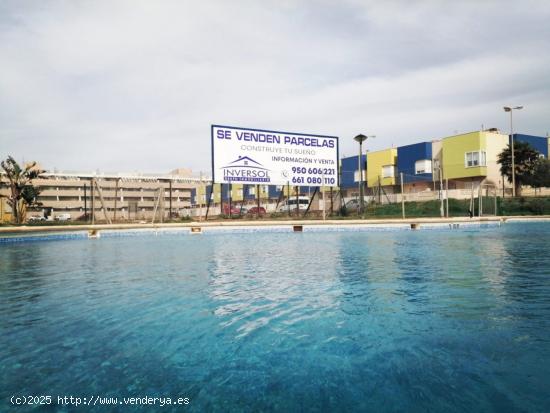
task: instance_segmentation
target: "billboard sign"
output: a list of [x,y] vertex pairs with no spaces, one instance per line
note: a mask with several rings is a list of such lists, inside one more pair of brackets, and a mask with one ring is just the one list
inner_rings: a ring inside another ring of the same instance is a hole
[[212,149],[212,177],[214,183],[256,184],[269,185],[320,186],[338,187],[338,137],[332,136],[314,135],[216,125],[212,125],[211,129]]

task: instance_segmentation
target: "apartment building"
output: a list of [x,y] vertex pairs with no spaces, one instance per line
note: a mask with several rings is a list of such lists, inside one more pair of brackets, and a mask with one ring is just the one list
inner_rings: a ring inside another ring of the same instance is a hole
[[10,222],[12,218],[11,213],[11,209],[8,204],[6,198],[4,198],[0,197],[0,224]]
[[549,158],[550,148],[550,139],[547,137],[536,136],[532,135],[520,134],[514,134],[514,140],[517,142],[523,142],[527,143],[540,153],[547,159]]
[[[32,184],[41,190],[38,200],[41,206],[32,208],[27,212],[27,216],[43,216],[48,219],[52,219],[61,214],[69,214],[72,220],[84,219],[91,220],[93,213],[95,222],[114,220],[150,220],[156,214],[157,220],[186,215],[191,205],[191,190],[200,183],[200,179],[191,176],[190,170],[177,170],[167,174],[109,173],[91,172],[68,172],[48,171],[41,174]],[[0,195],[6,196],[10,193],[5,177],[0,177]]]
[[[498,156],[508,145],[509,136],[501,133],[495,129],[484,131],[476,131],[443,138],[434,153],[434,162],[443,181],[449,181],[449,189],[465,189],[478,188],[481,184],[493,186],[497,188],[510,188],[509,182],[500,175],[500,167],[497,162]],[[439,180],[439,174],[435,177]]]
[[386,191],[391,191],[398,181],[397,180],[397,149],[395,148],[386,149],[367,153],[367,187],[374,189],[381,186],[383,187],[387,187]]
[[[439,189],[449,187],[455,197],[470,197],[472,189],[477,192],[480,186],[495,188],[501,193],[511,194],[511,185],[506,178],[501,176],[498,156],[507,146],[510,139],[509,135],[503,134],[496,129],[489,129],[450,136],[429,142],[423,142],[371,152],[367,152],[365,161],[367,194],[377,193],[377,187],[382,187],[385,194],[400,193],[401,174],[403,174],[404,193],[418,195],[410,199],[425,199],[440,196]],[[357,196],[357,185],[359,177],[357,155],[341,159],[342,188],[346,196]],[[514,134],[514,140],[528,143],[546,157],[550,154],[550,140],[546,137],[521,134]]]
[[359,166],[362,170],[362,183],[366,186],[367,155],[362,155],[360,160],[361,164],[359,164],[359,156],[354,156],[342,158],[340,162],[340,187],[346,198],[355,198],[359,196],[359,187],[358,187],[360,179]]
[[428,191],[433,190],[433,173],[432,150],[432,142],[421,142],[419,143],[403,146],[397,148],[397,178],[399,185],[403,176],[404,192],[409,193]]

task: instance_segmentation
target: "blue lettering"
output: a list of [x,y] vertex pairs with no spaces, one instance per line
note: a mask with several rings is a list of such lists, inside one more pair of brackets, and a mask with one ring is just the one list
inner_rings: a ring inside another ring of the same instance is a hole
[[231,139],[231,132],[230,130],[226,130],[218,129],[216,134],[218,139]]
[[298,137],[284,136],[284,143],[292,145],[311,147],[323,147],[334,148],[335,144],[333,140],[329,139],[325,139],[319,140],[318,138],[302,137]]

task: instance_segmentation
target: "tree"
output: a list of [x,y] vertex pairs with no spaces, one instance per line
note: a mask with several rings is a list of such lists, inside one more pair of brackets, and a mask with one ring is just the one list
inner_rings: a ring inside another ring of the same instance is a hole
[[527,184],[534,188],[550,187],[550,160],[544,158],[540,158],[535,162],[532,175],[527,178],[526,184]]
[[[535,164],[540,158],[540,153],[528,144],[529,143],[518,141],[514,141],[515,188],[516,195],[521,195],[521,185],[529,185],[528,181],[533,176]],[[500,164],[500,171],[502,175],[507,177],[508,181],[512,183],[512,166],[510,146],[509,144],[498,156],[497,162]]]
[[0,163],[9,182],[10,194],[7,198],[12,211],[13,218],[15,223],[18,224],[25,222],[26,208],[35,205],[39,205],[37,200],[40,190],[32,185],[32,180],[37,178],[41,172],[36,166],[36,162],[30,163],[23,168],[15,161],[13,157],[8,156],[8,158]]

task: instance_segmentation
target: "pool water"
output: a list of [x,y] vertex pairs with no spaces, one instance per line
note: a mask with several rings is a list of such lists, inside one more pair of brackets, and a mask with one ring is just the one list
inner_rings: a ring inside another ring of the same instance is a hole
[[[519,224],[483,229],[408,231],[174,235],[0,244],[0,411],[106,411],[215,412],[301,411],[446,412],[462,411],[527,412],[550,411],[550,223]],[[189,404],[182,406],[60,406],[12,406],[11,395],[41,395],[87,397],[188,397]]]

